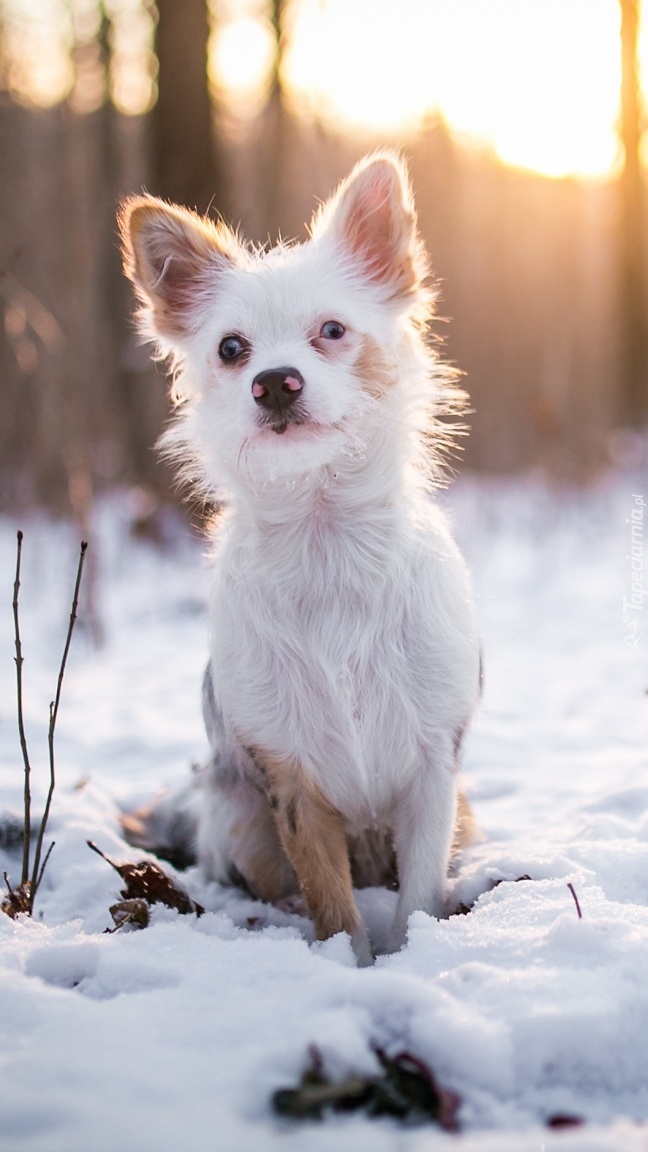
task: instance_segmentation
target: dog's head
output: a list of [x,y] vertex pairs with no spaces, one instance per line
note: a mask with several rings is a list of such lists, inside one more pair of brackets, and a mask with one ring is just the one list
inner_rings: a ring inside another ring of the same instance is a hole
[[361,162],[313,218],[309,242],[253,253],[225,226],[148,196],[130,198],[123,207],[121,222],[126,271],[140,296],[140,326],[176,364],[176,394],[184,398],[180,439],[198,461],[208,486],[247,477],[254,483],[298,475],[335,462],[339,455],[368,452],[373,428],[384,427],[400,411],[398,393],[409,375],[421,374],[422,343],[416,334],[430,307],[430,294],[424,285],[427,268],[406,173],[399,159],[391,153],[380,153]]

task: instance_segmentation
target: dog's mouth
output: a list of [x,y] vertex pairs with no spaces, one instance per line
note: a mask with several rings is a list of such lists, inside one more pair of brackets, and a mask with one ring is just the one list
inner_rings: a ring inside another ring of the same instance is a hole
[[313,426],[312,422],[304,411],[297,408],[291,408],[283,410],[271,411],[257,417],[257,424],[262,431],[267,431],[282,435],[290,428],[304,427],[308,425]]

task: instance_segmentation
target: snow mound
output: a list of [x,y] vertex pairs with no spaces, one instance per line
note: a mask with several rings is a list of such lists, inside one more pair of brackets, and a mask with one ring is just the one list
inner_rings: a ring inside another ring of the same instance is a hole
[[[644,1152],[648,1144],[648,773],[648,676],[638,628],[630,644],[623,604],[631,582],[629,521],[643,478],[610,476],[586,493],[549,492],[537,479],[508,483],[461,481],[445,499],[474,575],[486,667],[485,698],[467,745],[463,777],[483,838],[457,861],[450,887],[458,913],[442,923],[416,912],[404,950],[357,971],[347,936],[314,943],[309,920],[204,882],[195,868],[177,878],[207,910],[200,919],[154,904],[149,928],[115,930],[108,908],[120,898],[121,878],[85,844],[89,838],[116,861],[141,859],[120,836],[119,812],[177,784],[206,751],[198,704],[206,646],[207,569],[199,543],[186,534],[164,552],[131,539],[126,502],[114,499],[100,506],[90,543],[97,573],[93,593],[106,640],[98,651],[81,629],[74,637],[57,728],[57,783],[49,831],[56,842],[32,920],[0,916],[0,1041],[2,1118],[0,1148],[9,1152],[248,1152],[293,1147],[302,1152],[433,1152],[540,1152]],[[299,1125],[272,1114],[272,1092],[298,1083],[315,1043],[330,1077],[379,1074],[375,1050],[412,1052],[460,1102],[460,1135],[352,1114]],[[34,808],[42,808],[47,784],[47,721],[68,615],[78,544],[72,528],[33,517],[25,521],[21,599],[27,732],[34,768]],[[16,526],[0,524],[0,558],[6,607],[0,613],[0,866],[18,881],[22,770],[16,723],[11,604]],[[395,894],[374,888],[357,895],[377,948],[384,947]]]

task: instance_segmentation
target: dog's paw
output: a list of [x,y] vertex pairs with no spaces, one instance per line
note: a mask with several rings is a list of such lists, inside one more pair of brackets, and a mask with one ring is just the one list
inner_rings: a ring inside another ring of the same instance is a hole
[[407,942],[407,923],[404,925],[400,923],[396,922],[393,926],[389,935],[387,945],[386,954],[389,955],[400,952]]
[[362,927],[355,930],[351,935],[351,944],[358,963],[358,967],[368,967],[374,964],[374,956],[366,930]]
[[294,893],[281,898],[275,902],[275,907],[279,910],[285,913],[308,917],[309,913],[306,902],[302,894],[298,893]]

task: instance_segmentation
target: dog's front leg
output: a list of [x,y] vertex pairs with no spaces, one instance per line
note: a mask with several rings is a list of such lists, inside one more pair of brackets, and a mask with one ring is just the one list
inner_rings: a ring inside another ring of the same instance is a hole
[[451,750],[446,756],[440,748],[434,756],[422,764],[418,772],[398,800],[394,821],[394,835],[399,881],[399,898],[389,943],[389,952],[399,951],[406,938],[408,918],[413,911],[422,910],[436,917],[446,916],[446,880],[457,814],[457,780]]
[[293,867],[315,926],[317,939],[324,940],[342,931],[348,932],[359,964],[365,966],[374,962],[370,944],[353,897],[350,864],[343,816],[326,798],[301,765],[291,760],[281,760],[265,754],[254,748],[254,760],[263,770],[267,783],[268,796],[273,809],[280,839],[285,852]]

